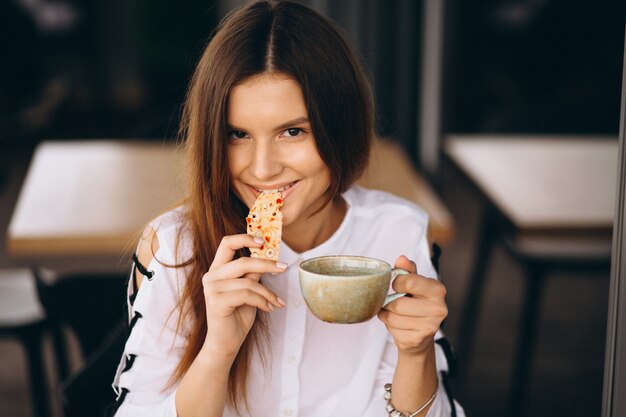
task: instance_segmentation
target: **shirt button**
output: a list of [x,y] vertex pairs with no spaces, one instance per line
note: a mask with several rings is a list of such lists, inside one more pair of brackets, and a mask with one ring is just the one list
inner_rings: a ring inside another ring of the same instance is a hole
[[294,304],[293,302],[295,308],[300,308],[302,306],[302,302],[300,300],[296,300],[295,302],[294,300]]
[[296,358],[294,356],[290,356],[288,359],[288,363],[291,364],[293,364],[294,363]]
[[293,415],[293,410],[289,409],[284,409],[283,412],[284,415],[289,416]]

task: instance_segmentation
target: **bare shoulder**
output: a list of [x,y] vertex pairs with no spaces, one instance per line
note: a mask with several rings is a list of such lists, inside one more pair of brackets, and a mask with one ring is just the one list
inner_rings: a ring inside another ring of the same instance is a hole
[[[153,227],[149,226],[144,231],[139,242],[137,252],[137,258],[140,264],[146,267],[150,264],[159,248],[159,243],[156,231]],[[139,288],[143,280],[144,276],[136,267],[135,273],[137,288]]]

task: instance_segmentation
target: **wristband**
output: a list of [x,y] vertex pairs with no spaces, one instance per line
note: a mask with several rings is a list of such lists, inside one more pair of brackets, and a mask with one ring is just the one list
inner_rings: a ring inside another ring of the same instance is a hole
[[384,387],[385,391],[384,396],[386,403],[386,409],[388,413],[389,417],[415,417],[433,402],[437,394],[437,390],[435,390],[434,394],[421,406],[415,411],[411,413],[406,414],[396,410],[391,401],[391,390],[392,384],[388,383]]

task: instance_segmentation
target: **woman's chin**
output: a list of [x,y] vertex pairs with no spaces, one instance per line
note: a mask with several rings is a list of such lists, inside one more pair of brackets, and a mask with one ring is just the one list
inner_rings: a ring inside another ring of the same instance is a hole
[[284,207],[280,210],[283,216],[282,221],[283,227],[287,227],[291,225],[299,218],[298,213],[293,209],[295,208],[291,206],[287,207],[283,206]]
[[283,216],[282,220],[282,224],[283,228],[288,226],[292,223],[292,219],[290,215],[288,213],[282,212]]

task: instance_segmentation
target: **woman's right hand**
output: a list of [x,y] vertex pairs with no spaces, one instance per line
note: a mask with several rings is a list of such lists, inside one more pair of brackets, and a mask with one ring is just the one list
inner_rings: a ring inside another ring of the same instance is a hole
[[233,260],[236,251],[245,247],[258,248],[264,243],[247,234],[224,236],[221,242],[209,270],[202,278],[206,308],[207,324],[207,332],[203,350],[212,360],[219,359],[233,360],[251,328],[258,309],[268,312],[284,306],[284,301],[259,282],[263,273],[281,273],[288,267],[283,263],[249,257],[243,257]]

